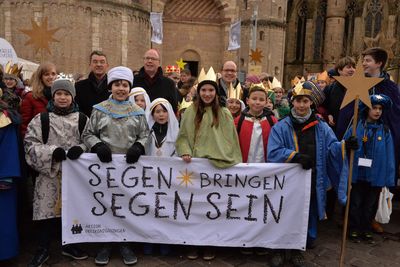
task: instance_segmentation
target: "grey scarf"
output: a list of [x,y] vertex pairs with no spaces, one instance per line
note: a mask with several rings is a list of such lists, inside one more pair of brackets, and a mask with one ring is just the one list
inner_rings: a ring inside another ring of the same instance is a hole
[[307,114],[303,117],[296,114],[294,107],[291,110],[291,114],[294,119],[295,119],[297,123],[301,124],[307,121],[310,117],[312,113],[311,109],[310,108],[308,114]]

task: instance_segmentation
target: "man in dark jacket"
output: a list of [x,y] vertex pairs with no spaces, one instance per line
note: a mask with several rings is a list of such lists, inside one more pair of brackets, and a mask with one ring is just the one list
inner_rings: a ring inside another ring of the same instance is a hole
[[153,49],[149,49],[144,55],[144,66],[140,69],[139,74],[135,75],[134,78],[133,87],[141,87],[145,89],[151,101],[157,98],[164,98],[168,100],[176,113],[178,104],[177,99],[177,90],[173,81],[168,78],[163,76],[163,72],[160,66],[160,56],[157,50]]
[[93,51],[90,55],[90,62],[89,67],[91,71],[88,78],[80,81],[75,84],[76,91],[76,95],[75,100],[79,107],[79,110],[89,117],[91,113],[93,105],[97,104],[105,100],[109,97],[110,93],[107,87],[107,74],[108,65],[106,56],[103,52],[99,51]]
[[[219,92],[220,97],[223,98],[223,104],[225,99],[226,102],[227,97],[227,93],[231,83],[234,88],[235,88],[239,85],[239,81],[237,77],[237,65],[232,61],[226,61],[223,65],[221,71],[221,78],[218,80]],[[246,102],[245,100],[244,98],[244,102]],[[244,96],[245,97],[248,95]]]

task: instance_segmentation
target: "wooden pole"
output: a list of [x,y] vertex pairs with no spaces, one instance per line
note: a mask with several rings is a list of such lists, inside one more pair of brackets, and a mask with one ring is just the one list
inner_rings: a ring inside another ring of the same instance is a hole
[[[348,220],[349,211],[350,203],[350,198],[352,179],[353,170],[354,156],[354,150],[350,150],[350,157],[349,170],[348,181],[347,200],[346,204],[344,222],[343,227],[342,240],[340,258],[340,262],[339,266],[342,267],[344,266],[344,261],[346,245],[347,234]],[[352,127],[352,136],[356,136],[357,123],[358,119],[358,118],[359,96],[356,96],[354,106],[354,113]]]

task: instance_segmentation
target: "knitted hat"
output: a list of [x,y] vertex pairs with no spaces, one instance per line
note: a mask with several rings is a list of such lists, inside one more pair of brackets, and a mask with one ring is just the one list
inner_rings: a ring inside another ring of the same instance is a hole
[[299,96],[308,96],[317,108],[320,104],[322,104],[325,99],[325,96],[322,90],[316,84],[311,81],[307,81],[305,82],[299,82],[294,88],[293,87],[291,100],[292,100]]
[[131,87],[133,83],[133,74],[132,70],[126,67],[122,66],[117,66],[119,67],[115,67],[109,70],[107,74],[107,84],[110,85],[114,81],[121,80],[125,80],[129,82],[130,86]]
[[246,77],[246,81],[251,83],[252,84],[257,84],[261,82],[259,78],[255,75],[249,75]]
[[74,85],[71,80],[65,78],[61,78],[54,81],[51,87],[51,95],[54,96],[55,92],[58,90],[64,90],[70,93],[73,99],[74,97],[75,99],[76,93]]

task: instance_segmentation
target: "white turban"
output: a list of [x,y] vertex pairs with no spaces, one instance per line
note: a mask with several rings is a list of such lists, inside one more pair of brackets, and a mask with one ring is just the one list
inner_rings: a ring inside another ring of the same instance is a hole
[[130,86],[132,86],[133,82],[133,74],[132,70],[126,67],[122,66],[117,66],[119,67],[115,67],[109,70],[107,76],[107,84],[110,85],[113,81],[120,80],[125,80],[129,82]]

